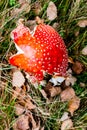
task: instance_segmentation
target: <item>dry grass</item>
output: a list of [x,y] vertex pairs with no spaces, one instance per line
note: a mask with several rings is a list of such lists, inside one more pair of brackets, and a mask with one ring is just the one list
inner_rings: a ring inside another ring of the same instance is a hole
[[[68,51],[70,57],[72,57],[74,61],[79,60],[85,67],[85,69],[82,74],[78,75],[74,75],[77,77],[77,81],[75,85],[73,87],[76,93],[80,98],[81,100],[81,104],[79,109],[77,110],[72,118],[74,125],[75,130],[82,130],[87,127],[87,71],[86,73],[87,67],[87,57],[81,54],[81,50],[87,45],[87,27],[83,28],[80,28],[77,24],[79,20],[82,20],[87,19],[87,1],[85,0],[62,0],[60,1],[56,0],[52,0],[55,4],[57,8],[58,12],[58,16],[55,20],[51,21],[48,20],[46,14],[47,7],[50,0],[48,1],[43,0],[39,0],[39,3],[41,4],[42,8],[38,15],[39,15],[39,17],[44,19],[45,24],[49,24],[52,26],[55,22],[59,22],[59,26],[57,28],[58,31],[63,38],[67,47]],[[12,129],[12,125],[15,120],[14,105],[16,101],[11,98],[12,94],[11,75],[11,71],[12,67],[9,65],[8,60],[10,54],[15,52],[15,49],[10,38],[10,33],[16,25],[17,20],[20,18],[24,18],[26,22],[27,21],[30,20],[34,20],[37,15],[35,14],[34,10],[34,6],[33,6],[38,0],[32,0],[31,4],[30,5],[31,9],[28,13],[25,9],[25,11],[20,11],[20,13],[15,14],[15,17],[11,12],[18,7],[19,9],[20,5],[19,2],[15,0],[1,0],[0,3],[0,130],[11,129]],[[61,123],[59,120],[62,115],[64,111],[67,111],[67,103],[62,103],[58,97],[53,98],[51,102],[46,104],[46,100],[42,97],[41,93],[32,86],[31,89],[31,96],[37,105],[36,118],[38,115],[41,120],[42,120],[42,124],[45,126],[45,130],[59,130],[60,128]],[[84,88],[80,88],[80,82],[81,82],[85,83],[86,87]],[[46,113],[50,113],[50,116],[46,115]]]

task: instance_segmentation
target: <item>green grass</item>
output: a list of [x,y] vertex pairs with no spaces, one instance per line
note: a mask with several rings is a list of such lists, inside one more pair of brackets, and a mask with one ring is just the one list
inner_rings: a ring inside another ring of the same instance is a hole
[[[11,96],[12,98],[11,91],[11,87],[8,86],[11,86],[10,83],[7,83],[4,87],[4,83],[3,82],[0,92],[0,130],[3,130],[7,128],[8,129],[10,129],[12,126],[14,120],[15,120],[14,116],[15,118],[15,112],[14,114],[15,108],[14,109],[15,101],[16,100],[12,100]],[[4,88],[5,86],[5,90]]]
[[[81,50],[87,45],[87,27],[83,28],[80,28],[77,24],[79,20],[82,20],[87,19],[87,1],[85,0],[52,0],[55,4],[57,8],[58,13],[58,17],[55,20],[51,21],[48,20],[46,14],[47,7],[50,0],[44,1],[46,0],[39,0],[41,4],[42,8],[38,16],[43,19],[46,24],[50,24],[52,26],[55,22],[59,22],[59,27],[58,25],[57,30],[63,38],[67,47],[69,56],[73,58],[74,61],[79,60],[85,67],[85,69],[82,74],[74,76],[77,78],[77,81],[73,87],[77,96],[81,98],[81,104],[79,109],[75,112],[73,117],[72,118],[76,130],[83,130],[81,129],[87,126],[87,71],[87,56],[85,56],[81,54]],[[10,38],[10,32],[15,28],[17,20],[20,18],[24,18],[26,20],[24,21],[31,20],[29,19],[34,20],[36,16],[36,15],[33,9],[33,4],[38,1],[38,0],[32,0],[31,5],[30,3],[31,9],[31,10],[27,13],[23,11],[18,14],[14,16],[11,15],[11,11],[17,7],[20,7],[19,1],[15,0],[1,0],[0,3],[0,73],[1,71],[0,78],[1,82],[5,82],[4,86],[1,86],[0,95],[0,130],[5,130],[6,127],[10,130],[15,119],[14,105],[16,101],[12,100],[11,97],[12,96],[11,89],[11,78],[12,78],[10,73],[11,69],[11,65],[10,67],[8,61],[9,55],[10,53],[14,53],[16,51],[14,47],[13,43]],[[35,90],[35,88],[30,88],[33,90],[31,94],[31,96],[37,104],[39,108],[45,112],[46,111],[51,114],[49,115],[51,116],[44,115],[39,112],[39,116],[42,121],[42,123],[45,127],[45,130],[59,130],[61,125],[61,123],[59,120],[62,115],[66,110],[67,112],[67,103],[63,104],[58,97],[53,98],[51,103],[46,103],[45,98],[44,100],[38,90]],[[82,88],[81,86],[80,88],[80,82],[86,83],[86,87]],[[76,36],[77,31],[79,34]],[[38,88],[41,89],[41,86]]]

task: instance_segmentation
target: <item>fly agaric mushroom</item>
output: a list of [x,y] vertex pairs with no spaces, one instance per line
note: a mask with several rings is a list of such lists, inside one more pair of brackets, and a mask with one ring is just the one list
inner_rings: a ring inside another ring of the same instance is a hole
[[30,32],[29,28],[25,26],[22,24],[18,25],[18,27],[11,32],[11,36],[15,44],[18,51],[18,53],[10,57],[10,64],[11,64],[20,68],[24,70],[30,74],[35,76],[38,81],[44,80],[43,79],[44,75],[44,71],[45,72],[52,75],[55,73],[60,76],[65,76],[67,67],[68,65],[68,56],[65,44],[61,37],[51,26],[47,25],[40,23],[42,24],[37,25],[34,30],[32,34],[32,32]]

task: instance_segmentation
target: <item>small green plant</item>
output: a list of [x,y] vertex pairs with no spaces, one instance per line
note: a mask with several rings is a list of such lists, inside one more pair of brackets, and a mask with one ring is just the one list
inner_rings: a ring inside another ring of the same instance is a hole
[[9,4],[10,6],[14,6],[16,4],[16,0],[9,0]]

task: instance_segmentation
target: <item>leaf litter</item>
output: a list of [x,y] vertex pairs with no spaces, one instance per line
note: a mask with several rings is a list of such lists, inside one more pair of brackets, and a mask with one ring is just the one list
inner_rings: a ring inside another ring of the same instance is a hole
[[[12,82],[13,88],[12,98],[15,99],[16,99],[15,109],[15,113],[18,117],[13,125],[13,129],[16,130],[28,130],[26,129],[35,130],[44,130],[44,125],[43,127],[40,121],[36,115],[37,120],[34,119],[35,116],[32,114],[38,106],[35,103],[33,97],[30,96],[31,89],[29,85],[29,93],[27,93],[27,86],[25,85],[26,79],[26,78],[20,70],[15,70],[17,71],[13,72],[13,78]],[[73,76],[73,72],[77,74],[81,74],[79,73],[83,72],[83,65],[81,62],[77,61],[75,62],[71,61],[72,66],[71,71],[68,72],[68,75],[65,81],[65,85],[66,87],[63,91],[62,88],[60,85],[56,86],[56,87],[52,84],[47,83],[45,87],[40,90],[41,93],[45,100],[51,102],[51,99],[57,96],[59,96],[62,103],[64,102],[68,102],[68,112],[66,112],[65,111],[60,120],[62,122],[61,126],[61,130],[69,130],[73,128],[73,123],[72,119],[70,119],[74,114],[75,111],[79,108],[80,104],[80,98],[76,96],[74,89],[72,87],[75,83],[77,81],[76,77]],[[55,20],[57,16],[57,8],[53,2],[50,2],[47,9],[47,16],[49,21]],[[30,11],[30,5],[26,2],[25,2],[22,0],[20,0],[20,4],[21,4],[20,8],[16,8],[15,11],[14,9],[11,15],[17,15],[17,14],[22,12],[23,9],[26,13]],[[77,25],[80,27],[86,27],[87,25],[87,20],[82,20],[77,23]],[[37,25],[35,19],[32,23],[32,21],[30,21],[26,24],[31,24],[31,31],[33,27],[33,26]],[[87,55],[87,47],[85,47],[84,49],[83,47],[82,53],[83,55]],[[35,9],[36,14],[39,14],[40,12],[41,6],[40,4],[39,8],[38,10],[36,5],[36,11]],[[54,28],[56,29],[59,24],[57,23],[55,23]],[[43,111],[42,111],[38,109],[42,114],[44,114]],[[69,116],[69,112],[68,114],[69,111],[71,114],[71,116]],[[48,116],[50,115],[48,112]],[[24,2],[24,6],[23,3],[23,1]],[[29,82],[26,83],[29,84]],[[31,78],[30,76],[29,79]],[[36,87],[35,89],[37,89]]]
[[16,70],[13,72],[12,84],[13,86],[20,87],[23,85],[24,85],[25,81],[25,79],[22,73],[20,72],[22,71]]
[[50,2],[49,3],[47,10],[47,14],[48,20],[52,21],[53,20],[56,18],[57,18],[57,8],[53,2],[52,1]]
[[[36,86],[36,82],[33,77],[34,76],[30,76],[30,75],[25,73],[25,72],[22,73],[19,69],[15,69],[13,72],[12,80],[13,90],[12,98],[15,99],[16,99],[15,109],[15,113],[18,117],[15,122],[13,126],[13,129],[16,130],[25,130],[29,129],[34,130],[38,130],[42,129],[44,130],[44,127],[41,125],[40,120],[40,118],[37,122],[34,117],[31,113],[36,111],[36,110],[42,114],[43,115],[50,116],[50,114],[49,112],[45,112],[40,108],[38,107],[36,102],[34,98],[30,96],[31,86],[30,87],[29,82],[31,82],[35,88],[36,89],[38,89],[38,83]],[[70,112],[71,116],[73,116],[75,111],[79,108],[80,104],[80,100],[79,97],[77,97],[73,88],[72,87],[75,83],[77,80],[73,75],[72,71],[76,71],[75,67],[74,69],[75,63],[78,66],[77,62],[72,62],[73,66],[70,70],[70,67],[67,72],[67,76],[64,82],[65,82],[65,86],[66,86],[64,90],[63,91],[61,86],[64,84],[62,84],[60,85],[56,83],[56,86],[50,82],[45,82],[45,86],[44,86],[40,89],[39,90],[41,94],[44,98],[46,101],[46,103],[48,103],[52,102],[52,98],[59,96],[62,103],[64,102],[68,102],[68,106],[67,111]],[[67,129],[67,130],[72,128],[73,126],[73,122],[70,118],[70,117],[66,111],[62,116],[60,120],[62,122],[61,126],[61,130]],[[27,85],[29,86],[29,90],[27,94]],[[80,68],[81,72],[80,70],[80,74],[83,70]],[[28,125],[31,124],[32,124],[32,127]],[[30,113],[28,112],[29,110],[30,112]],[[26,74],[23,74],[24,73]]]
[[79,108],[80,104],[80,99],[76,96],[73,97],[73,98],[69,100],[68,106],[68,110],[71,114],[72,117],[74,113],[74,111],[75,111]]
[[[18,118],[13,126],[14,130],[20,130],[20,127],[23,130],[25,130],[29,129],[29,119],[31,119],[32,127],[31,129],[34,130],[39,130],[41,126],[40,121],[37,122],[40,124],[36,125],[36,121],[34,119],[33,115],[29,114],[26,116],[26,110],[35,110],[37,108],[37,104],[35,105],[33,101],[32,97],[31,97],[26,93],[26,89],[23,89],[23,87],[24,81],[19,88],[17,83],[17,87],[14,87],[13,85],[13,98],[17,99],[17,104],[15,106],[15,114],[19,116]],[[62,103],[63,102],[67,101],[68,103],[68,110],[71,114],[72,117],[75,110],[76,111],[79,107],[80,103],[80,99],[75,95],[75,92],[73,88],[71,87],[66,87],[65,90],[62,90],[60,86],[56,86],[56,88],[53,84],[52,86],[52,83],[48,82],[46,86],[40,90],[40,91],[42,95],[46,100],[47,103],[51,101],[50,97],[51,98],[52,98],[58,95],[60,95],[61,99]],[[69,118],[71,117],[69,117],[67,112],[66,111],[62,117],[61,117],[60,121],[62,121],[61,130],[62,130],[67,127],[67,129],[68,129],[72,128],[73,124],[72,120]],[[42,111],[42,110],[38,108],[39,112],[43,114],[47,114]],[[16,76],[23,73],[19,73],[19,69],[16,74],[19,74]],[[21,77],[23,78],[25,77],[22,77],[24,75],[20,76],[19,80],[21,80]],[[26,117],[26,119],[24,118]],[[14,76],[14,73],[13,74]],[[49,113],[48,114],[49,116]]]
[[81,62],[77,61],[73,64],[72,69],[76,74],[81,74],[79,73],[83,72],[84,68],[83,64]]
[[73,88],[69,87],[67,88],[61,92],[60,97],[61,97],[61,101],[68,101],[75,96],[75,92]]
[[86,56],[87,56],[87,44],[82,50],[82,54]]
[[73,129],[73,123],[71,119],[68,119],[64,121],[63,122],[61,125],[61,130],[68,130]]

